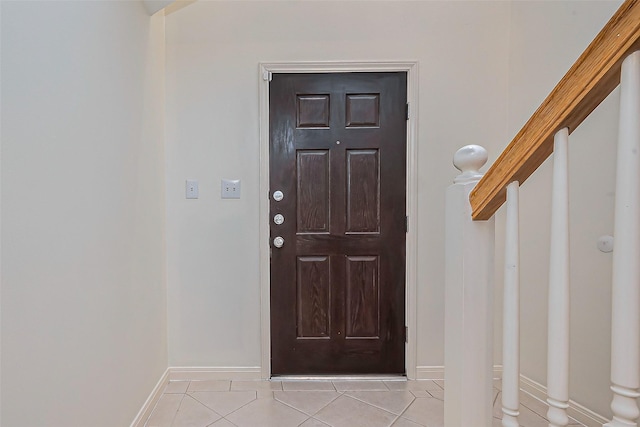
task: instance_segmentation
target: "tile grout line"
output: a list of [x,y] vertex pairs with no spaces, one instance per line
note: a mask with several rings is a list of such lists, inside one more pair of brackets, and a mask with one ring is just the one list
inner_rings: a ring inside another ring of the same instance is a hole
[[[411,405],[407,406],[403,412],[402,410],[402,413],[397,417],[399,418],[403,418],[402,415],[404,415],[407,411]],[[418,398],[416,397],[415,397],[413,402],[412,403]],[[411,419],[410,421],[412,421]],[[395,424],[395,421],[394,422]]]
[[[219,413],[195,397],[196,396],[190,395],[190,397],[191,397],[215,413],[226,419],[226,415],[227,416],[231,414],[253,402],[257,400],[257,391],[254,391],[255,394],[255,398],[233,411],[228,414],[224,415],[223,415]],[[224,391],[216,391],[219,393],[227,393]],[[212,393],[210,392],[202,392],[205,393]],[[252,391],[254,390],[250,390],[248,391]]]
[[[158,400],[155,405],[154,408],[149,415],[149,416],[145,421],[143,427],[147,427],[149,422],[158,408],[161,398],[166,395],[169,394],[169,395],[182,394],[183,396],[181,399],[180,397],[180,403],[178,404],[178,408],[173,415],[171,419],[170,426],[172,425],[178,412],[183,400],[184,399],[184,394],[182,393],[165,393],[163,389],[163,392]],[[166,385],[165,388],[166,390]]]
[[[334,391],[339,394],[329,402],[323,406],[314,413],[311,415],[309,415],[309,418],[312,418],[325,408],[328,406],[344,394],[337,391]],[[296,408],[293,406],[276,398],[274,393],[274,395],[273,399],[287,406],[297,410],[300,412],[303,412],[298,408]],[[328,390],[318,390],[316,391],[310,390],[310,392],[332,392]],[[307,415],[306,412],[305,415]]]
[[[234,423],[229,420],[225,417],[224,417],[220,419],[223,419],[233,426],[236,427],[238,427],[237,424]],[[216,422],[220,421],[221,420],[217,420]],[[208,427],[210,427],[209,425]]]
[[[374,404],[370,403],[351,395],[347,395],[347,397],[350,397],[375,408],[382,410],[391,414],[395,416],[400,417],[400,414],[396,414],[392,412],[387,409],[381,407]],[[395,390],[382,391],[374,390],[351,390],[354,391],[366,391],[364,392],[371,391],[376,392],[387,393],[397,391]],[[409,391],[409,392],[413,397],[413,398],[406,408],[405,408],[400,412],[402,413],[414,402],[416,398],[414,394]],[[399,391],[403,391],[401,390],[396,390]],[[394,422],[396,421],[395,419]]]
[[[236,412],[254,402],[259,400],[257,396],[258,394],[258,390],[250,390],[255,392],[255,399],[243,405],[235,410],[224,416],[222,417],[224,418],[235,426],[236,424],[232,423],[230,420],[226,419],[226,417]],[[285,404],[284,402],[281,402],[275,398],[275,396],[271,390],[272,395],[271,400],[284,405],[290,407],[296,411],[309,418],[309,416],[305,413],[298,409]]]
[[444,402],[444,399],[440,399],[440,398],[435,396],[430,392],[432,391],[427,391],[427,393],[431,395],[433,399],[434,399]]
[[181,399],[180,400],[180,404],[179,402],[178,408],[175,412],[171,420],[170,426],[172,426],[176,418],[182,404],[184,400],[185,394],[183,394]]
[[[372,404],[363,401],[353,396],[347,395],[345,396],[360,402],[377,409],[382,410],[382,411],[392,415],[395,417],[389,427],[393,426],[398,419],[401,415],[396,414]],[[401,412],[403,413],[406,411],[411,404],[410,404]],[[371,390],[361,390],[364,391],[373,391]],[[415,396],[414,399],[411,403],[415,402]]]
[[[224,418],[224,416],[197,399],[193,396],[192,395],[185,392],[183,395],[183,399],[181,401],[179,408],[180,408],[185,397],[189,397],[206,408],[211,411],[215,414],[222,417],[205,427],[208,427],[214,424]],[[175,416],[173,420],[172,419],[171,427],[173,427],[173,423],[175,420]]]

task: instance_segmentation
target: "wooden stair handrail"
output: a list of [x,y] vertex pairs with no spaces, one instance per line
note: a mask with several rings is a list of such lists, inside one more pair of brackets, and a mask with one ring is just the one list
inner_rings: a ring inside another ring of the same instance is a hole
[[634,51],[640,49],[640,0],[626,0],[556,86],[490,168],[471,193],[469,198],[472,208],[472,219],[477,220],[488,220],[505,201],[507,185],[514,181],[524,182],[547,158],[553,152],[553,137],[558,130],[568,127],[571,134],[582,122],[619,84],[621,64],[625,57]]

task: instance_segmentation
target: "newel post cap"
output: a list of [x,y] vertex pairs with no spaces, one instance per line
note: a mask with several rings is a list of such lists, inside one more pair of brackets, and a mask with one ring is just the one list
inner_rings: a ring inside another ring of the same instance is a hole
[[454,179],[454,183],[464,183],[477,181],[484,175],[478,171],[485,165],[488,159],[488,152],[484,147],[477,145],[468,145],[459,149],[455,154],[453,158],[453,163],[456,168],[463,172]]

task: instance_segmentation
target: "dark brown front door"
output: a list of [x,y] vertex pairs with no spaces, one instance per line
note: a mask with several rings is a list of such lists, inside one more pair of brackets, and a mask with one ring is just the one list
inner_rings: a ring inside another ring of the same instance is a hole
[[[338,74],[274,74],[270,90],[271,328],[272,374],[404,374],[405,265],[406,137],[406,73],[342,73]],[[284,240],[280,248],[273,241],[279,235]],[[275,196],[278,190],[283,194],[279,202]]]

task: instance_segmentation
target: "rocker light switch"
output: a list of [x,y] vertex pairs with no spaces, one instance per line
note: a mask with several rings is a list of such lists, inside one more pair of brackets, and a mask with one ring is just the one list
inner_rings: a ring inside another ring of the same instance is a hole
[[186,180],[186,198],[189,199],[198,199],[199,194],[198,181],[196,180]]
[[241,190],[240,179],[233,180],[229,179],[222,179],[221,184],[221,199],[240,199]]

